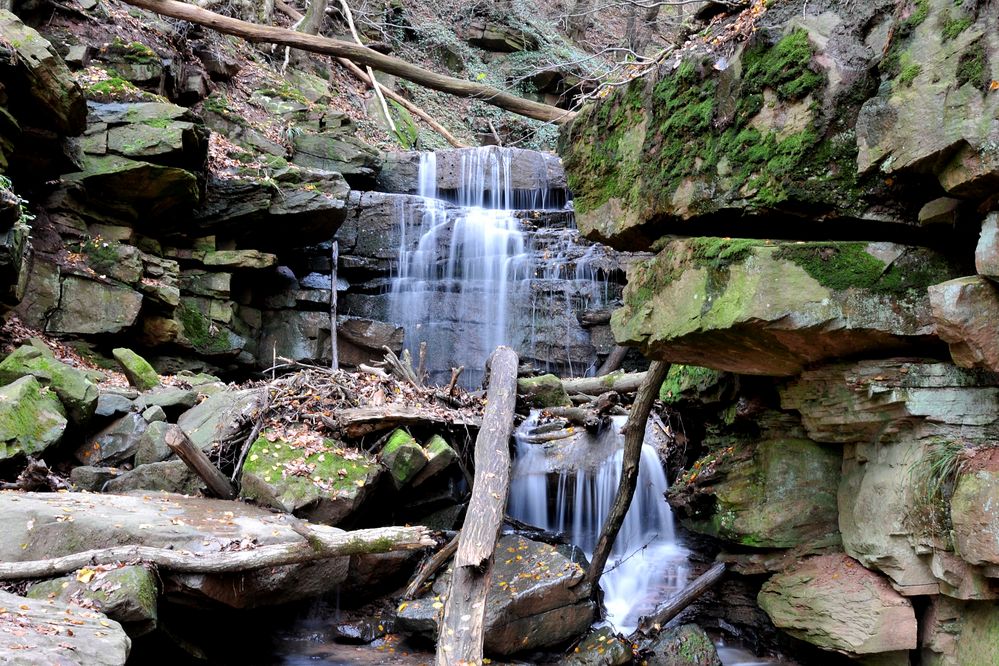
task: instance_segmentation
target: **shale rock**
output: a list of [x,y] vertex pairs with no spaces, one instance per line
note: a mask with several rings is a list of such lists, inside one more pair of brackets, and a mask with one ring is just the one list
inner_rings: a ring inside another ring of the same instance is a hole
[[822,648],[853,656],[915,649],[917,644],[917,627],[915,615],[910,602],[893,590],[884,579],[843,555],[825,555],[807,559],[788,570],[772,577],[761,589],[758,601],[777,627],[800,639]]
[[135,453],[148,426],[140,414],[130,413],[117,420],[94,436],[76,451],[75,456],[79,462],[88,465],[99,465],[114,466],[132,457]]

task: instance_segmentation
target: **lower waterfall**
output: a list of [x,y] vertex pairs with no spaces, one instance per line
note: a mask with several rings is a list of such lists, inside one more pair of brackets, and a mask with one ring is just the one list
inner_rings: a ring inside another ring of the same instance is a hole
[[[528,442],[526,435],[538,423],[535,411],[516,433],[517,444],[508,511],[514,518],[543,529],[564,533],[570,542],[582,549],[590,558],[617,491],[622,466],[623,428],[626,416],[612,417],[611,423],[594,437],[584,432],[573,438],[573,442],[555,454],[547,446]],[[640,618],[681,588],[687,580],[686,549],[676,541],[671,510],[663,497],[668,487],[663,467],[653,446],[645,443],[642,450],[639,476],[635,495],[601,580],[606,618],[618,631],[628,634],[635,629]]]

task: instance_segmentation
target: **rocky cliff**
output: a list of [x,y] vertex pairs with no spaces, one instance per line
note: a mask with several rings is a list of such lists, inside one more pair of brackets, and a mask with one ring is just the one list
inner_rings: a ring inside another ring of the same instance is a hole
[[716,20],[651,72],[589,105],[561,135],[561,149],[582,232],[619,249],[652,250],[657,256],[634,268],[612,326],[617,340],[675,365],[661,395],[675,410],[706,419],[695,431],[703,455],[680,476],[669,497],[690,528],[720,538],[743,573],[772,574],[758,600],[777,627],[805,642],[858,659],[906,665],[912,656],[932,664],[992,663],[997,660],[997,570],[994,465],[995,430],[999,425],[995,252],[999,177],[999,15],[993,2],[934,0],[855,2],[752,2],[746,11]]

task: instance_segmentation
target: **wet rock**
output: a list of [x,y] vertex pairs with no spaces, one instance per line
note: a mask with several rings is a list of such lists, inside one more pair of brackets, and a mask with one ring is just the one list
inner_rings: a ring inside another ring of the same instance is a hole
[[761,590],[757,600],[777,627],[800,639],[822,648],[853,656],[915,649],[917,642],[915,616],[910,602],[892,589],[885,580],[845,555],[826,555],[807,559],[788,570],[772,577]]
[[138,465],[133,469],[117,476],[106,483],[103,488],[104,492],[124,494],[134,491],[159,491],[184,495],[200,495],[205,484],[202,479],[181,460],[171,460]]
[[57,397],[32,376],[28,375],[0,388],[0,461],[22,456],[40,454],[60,440],[66,428],[67,422],[64,409]]
[[164,461],[174,453],[166,443],[167,434],[172,431],[181,429],[177,425],[166,423],[163,419],[155,422],[150,422],[146,430],[141,436],[135,452],[134,463],[137,467],[142,465]]
[[142,391],[149,390],[159,385],[159,376],[148,362],[130,349],[124,348],[116,348],[111,352],[131,385]]
[[711,239],[674,241],[654,259],[631,270],[624,296],[625,306],[615,312],[611,323],[618,342],[639,347],[649,357],[745,374],[794,376],[806,366],[828,359],[861,354],[885,355],[904,350],[915,352],[935,344],[925,288],[951,276],[948,262],[925,249],[884,243],[821,243],[774,245],[758,241]]
[[[120,544],[139,543],[148,546],[202,553],[216,552],[244,539],[263,545],[302,542],[302,538],[289,527],[282,516],[238,502],[189,498],[178,495],[145,493],[134,495],[67,493],[22,493],[0,492],[0,523],[8,527],[6,538],[0,542],[0,561],[15,562],[61,556],[85,550],[105,547],[110,543]],[[225,575],[177,574],[162,572],[164,594],[171,600],[202,604],[212,599],[235,608],[283,603],[324,594],[336,588],[346,577],[349,558],[343,557],[305,565],[291,565]]]
[[666,628],[652,640],[640,645],[643,655],[647,649],[651,654],[643,656],[643,660],[651,666],[722,666],[713,642],[703,629],[695,624],[682,624],[682,625]]
[[518,397],[522,399],[526,405],[532,408],[542,408],[562,406],[571,406],[571,402],[559,378],[554,375],[549,374],[536,377],[522,378],[518,379],[517,384]]
[[140,414],[129,413],[114,422],[94,436],[76,451],[75,456],[78,461],[87,465],[98,465],[114,466],[133,456],[147,427],[147,423]]
[[390,474],[396,488],[401,488],[410,483],[428,462],[427,454],[411,435],[401,429],[397,429],[391,434],[380,455],[380,462]]
[[952,280],[930,287],[928,291],[937,335],[949,344],[951,356],[957,366],[968,368],[983,368],[999,372],[999,336],[993,323],[999,316],[999,292],[991,281],[979,276],[973,276]]
[[24,345],[10,353],[0,364],[0,383],[5,384],[27,375],[35,377],[41,385],[51,387],[62,403],[71,421],[78,425],[86,424],[96,412],[99,396],[98,388],[83,371],[58,361],[44,345]]
[[999,573],[999,507],[999,449],[991,448],[976,453],[960,471],[950,506],[950,512],[955,550],[963,559],[972,564],[990,566],[993,575]]
[[426,597],[402,603],[396,613],[396,628],[403,632],[419,635],[431,641],[436,641],[438,633],[438,626],[441,619],[443,604],[438,597]]
[[125,470],[114,467],[104,467],[84,465],[75,467],[70,471],[70,481],[79,489],[94,492],[101,492],[107,482],[125,473]]
[[37,600],[51,599],[63,603],[71,603],[77,600],[84,600],[109,618],[121,624],[131,638],[146,634],[156,629],[158,616],[157,607],[158,586],[156,574],[147,567],[132,565],[106,571],[98,570],[88,575],[83,568],[80,575],[68,576],[34,584],[28,590],[28,597]]
[[[562,666],[621,666],[632,663],[633,655],[630,643],[615,635],[611,627],[603,627],[591,630],[576,646],[570,655],[559,662]],[[656,662],[646,661],[651,664]]]
[[30,665],[57,664],[69,666],[121,666],[125,664],[131,648],[131,641],[121,626],[101,613],[50,600],[35,600],[0,591],[0,603],[6,610],[3,618],[4,630],[0,632],[0,650],[11,663]]
[[337,525],[359,508],[374,486],[380,473],[377,463],[360,450],[340,448],[331,440],[291,442],[265,432],[251,447],[244,465],[240,496],[318,523]]
[[143,299],[142,295],[129,288],[119,285],[78,276],[66,276],[62,282],[62,296],[59,307],[48,321],[46,331],[53,333],[78,334],[117,333],[136,322]]
[[264,392],[256,389],[248,389],[237,391],[227,391],[210,396],[200,404],[181,415],[177,423],[185,433],[199,448],[207,449],[215,442],[224,439],[237,430],[240,422],[255,415],[262,406],[265,398]]
[[[536,191],[563,190],[567,187],[561,161],[555,155],[529,150],[513,149],[509,152],[511,163],[511,186],[513,190]],[[418,172],[420,160],[420,152],[387,153],[378,181],[381,191],[402,194],[415,194],[419,191]],[[437,168],[437,190],[457,190],[461,185],[461,159],[469,159],[472,153],[469,149],[436,150]],[[490,182],[493,177],[493,167],[490,163],[485,169],[486,182]]]

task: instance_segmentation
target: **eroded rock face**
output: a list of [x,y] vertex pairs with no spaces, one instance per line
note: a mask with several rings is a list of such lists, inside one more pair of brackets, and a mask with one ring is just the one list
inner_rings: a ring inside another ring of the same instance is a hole
[[808,364],[859,354],[887,355],[895,351],[916,352],[934,345],[926,287],[949,273],[948,262],[927,250],[886,243],[821,243],[791,244],[705,238],[671,242],[655,259],[632,268],[624,295],[625,306],[614,312],[612,322],[615,338],[622,344],[638,346],[648,357],[747,374],[796,375]]
[[777,626],[796,637],[823,648],[854,656],[915,649],[917,644],[917,625],[913,608],[909,601],[893,590],[885,580],[845,555],[811,557],[786,571],[772,577],[761,590],[757,601]]
[[982,368],[999,372],[999,337],[994,324],[999,316],[999,292],[990,280],[979,276],[960,278],[931,286],[928,290],[936,331],[940,338],[949,344],[951,357],[958,366],[968,368]]
[[966,463],[959,474],[950,507],[955,551],[965,560],[971,564],[987,566],[991,576],[999,576],[999,449],[992,448],[979,452]]
[[994,602],[961,602],[941,596],[933,599],[921,621],[923,632],[921,640],[921,651],[922,663],[928,666],[962,666],[966,664],[991,664],[999,661],[999,609]]

